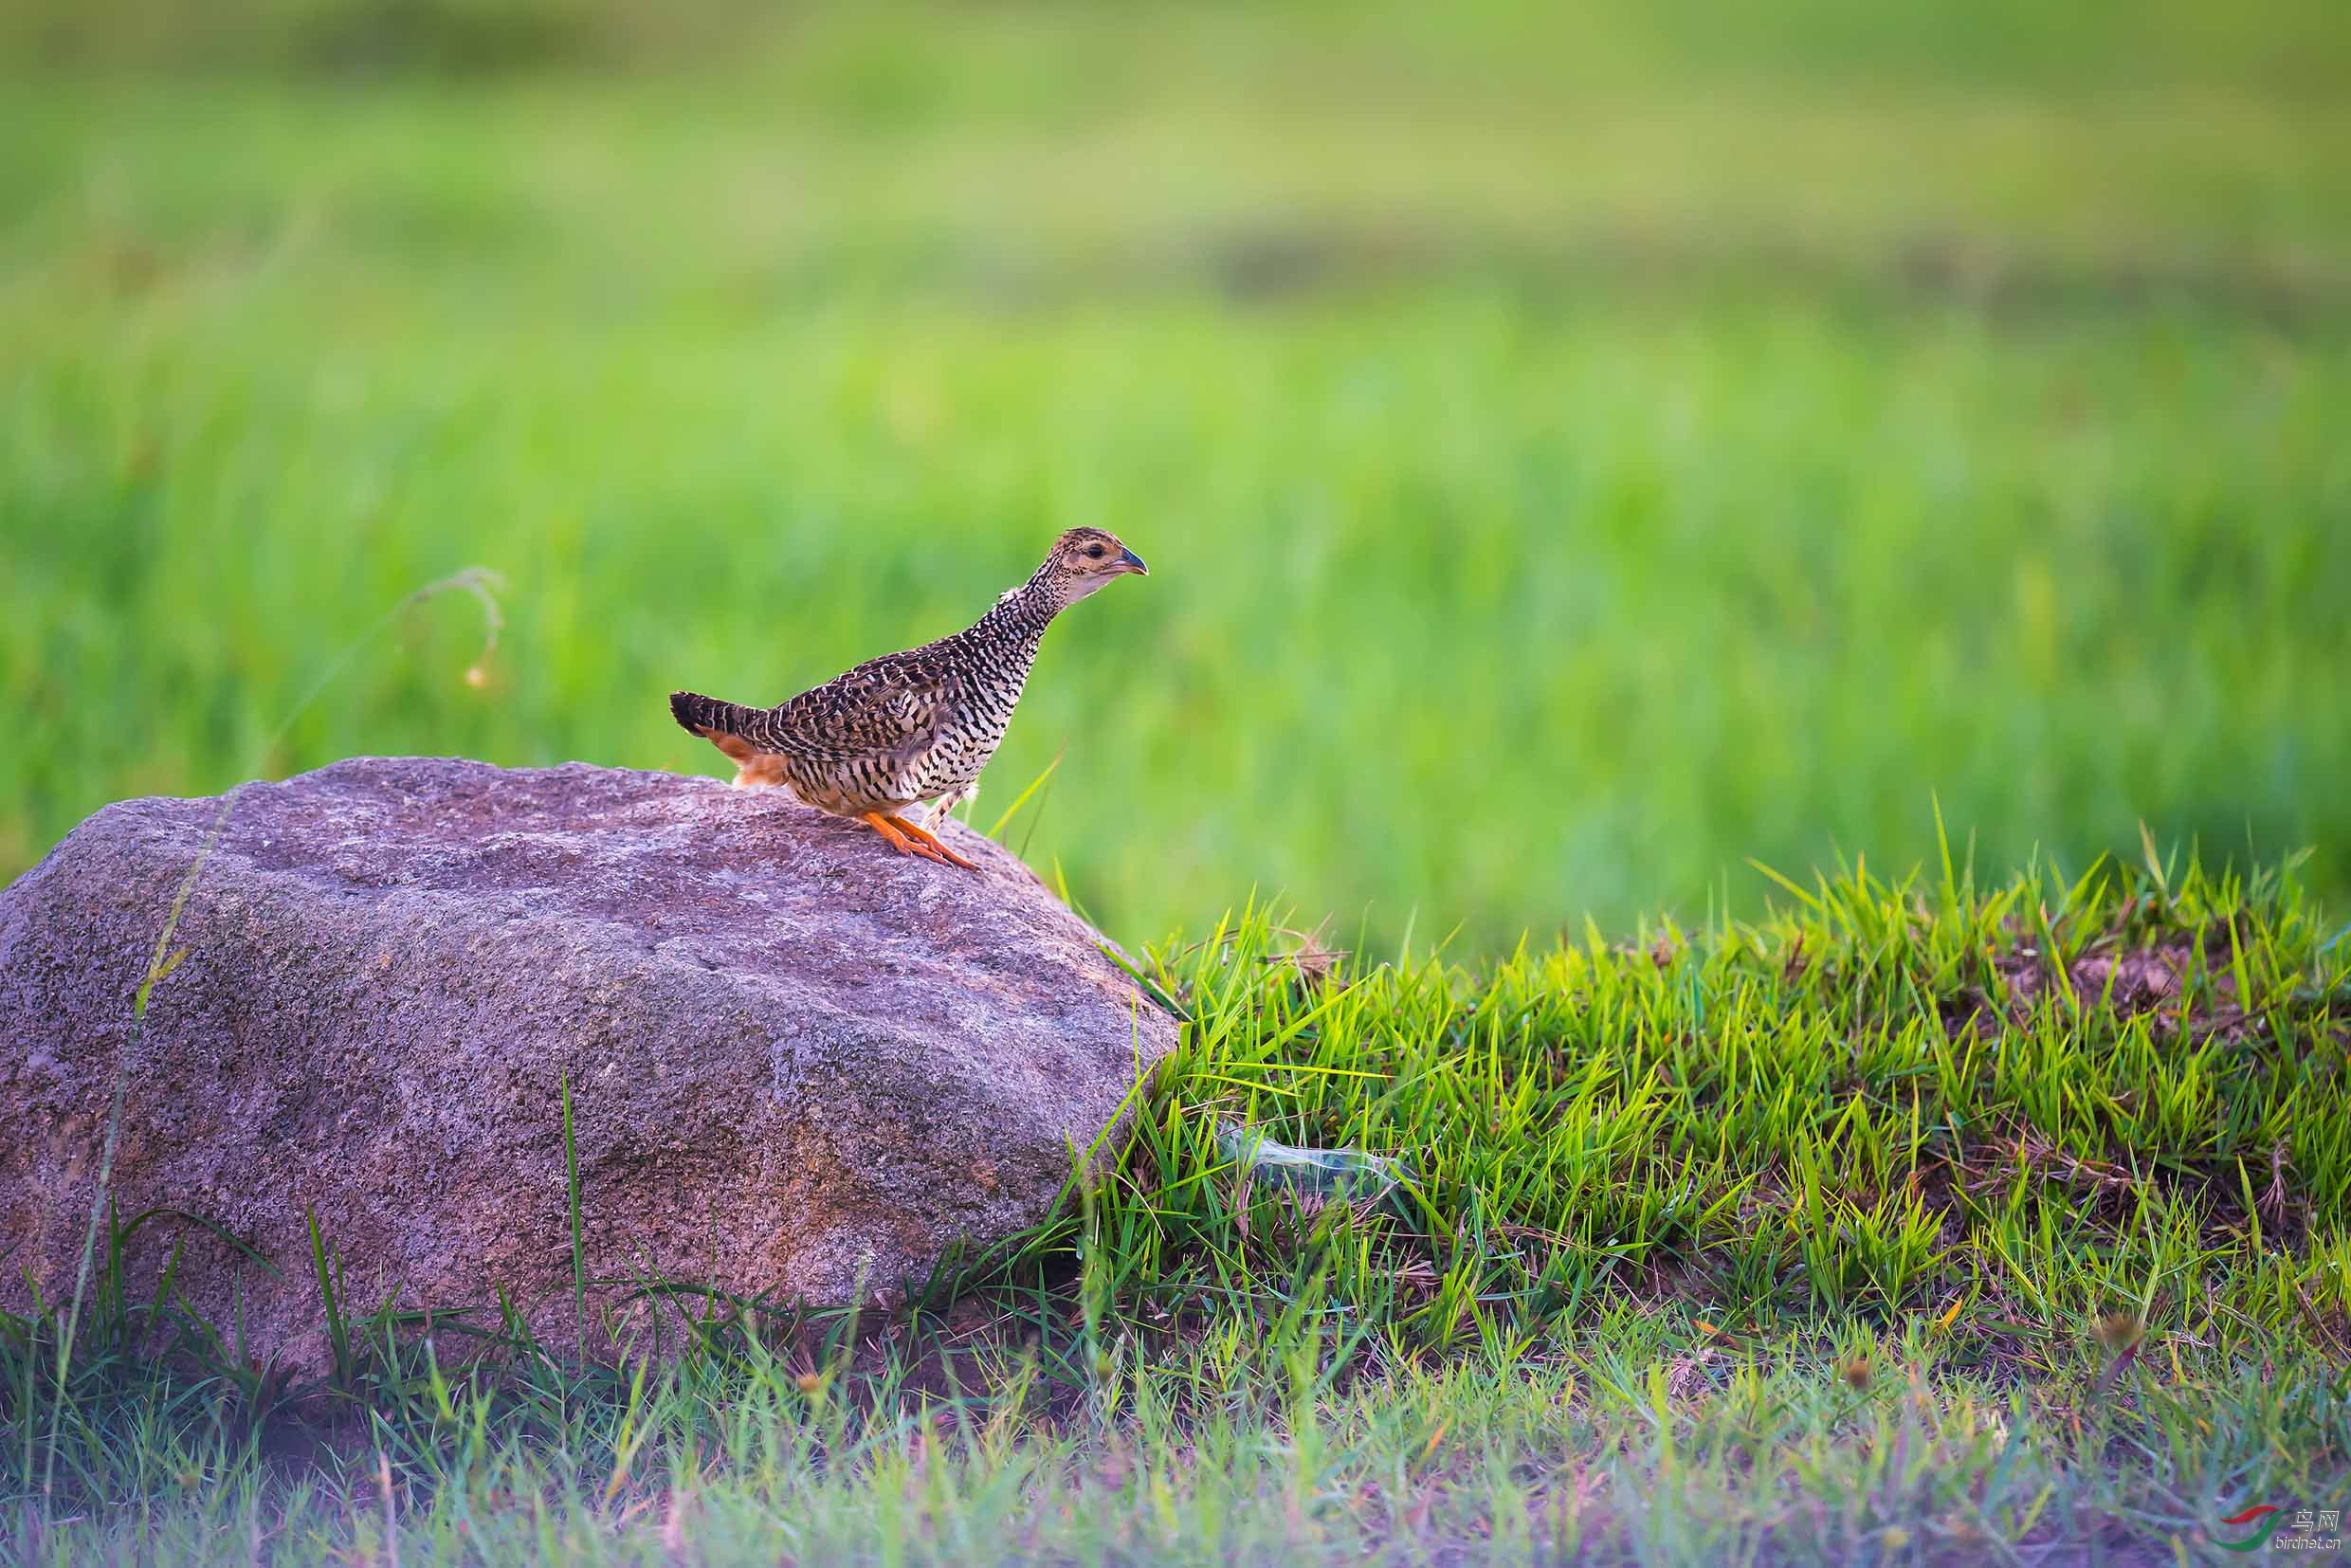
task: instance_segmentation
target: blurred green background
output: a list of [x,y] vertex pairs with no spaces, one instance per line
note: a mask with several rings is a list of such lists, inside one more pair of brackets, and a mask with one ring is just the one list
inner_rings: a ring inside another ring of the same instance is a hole
[[[761,702],[971,620],[1070,523],[1110,526],[1153,564],[1059,626],[975,811],[984,828],[1059,755],[1059,772],[1004,835],[1121,938],[1198,928],[1256,887],[1382,941],[1460,928],[1467,948],[1761,895],[1746,856],[1798,870],[1844,852],[1899,867],[1934,852],[1934,802],[1986,864],[2137,847],[2140,826],[2240,859],[2313,845],[2323,888],[2351,884],[2351,29],[2335,1],[1740,5],[638,7],[590,0],[18,0],[0,21],[0,876],[20,872],[87,811],[130,793],[199,792],[373,751],[723,771],[665,711],[673,685]],[[451,599],[409,613],[264,757],[264,738],[339,647],[410,589],[475,562],[505,574],[505,631],[478,688],[479,612]]]

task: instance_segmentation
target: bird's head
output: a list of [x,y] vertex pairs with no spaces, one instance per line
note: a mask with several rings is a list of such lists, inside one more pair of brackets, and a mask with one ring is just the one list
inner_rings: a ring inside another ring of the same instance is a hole
[[1099,590],[1120,574],[1148,574],[1145,563],[1108,531],[1081,526],[1063,533],[1039,574],[1062,604],[1072,603]]

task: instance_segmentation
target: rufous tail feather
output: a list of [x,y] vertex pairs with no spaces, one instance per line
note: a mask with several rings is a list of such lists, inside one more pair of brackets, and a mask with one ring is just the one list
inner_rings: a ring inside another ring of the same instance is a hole
[[676,721],[684,729],[709,739],[720,752],[739,766],[749,761],[757,750],[745,736],[762,711],[685,691],[672,692],[669,704]]

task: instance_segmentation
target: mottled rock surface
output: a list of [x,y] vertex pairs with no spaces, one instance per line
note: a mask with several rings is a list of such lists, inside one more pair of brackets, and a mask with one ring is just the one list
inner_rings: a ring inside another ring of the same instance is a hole
[[[156,1218],[137,1232],[134,1274],[151,1280],[176,1239],[189,1304],[225,1323],[237,1290],[254,1352],[316,1360],[322,1316],[304,1212],[339,1253],[349,1306],[483,1307],[506,1291],[553,1344],[571,1340],[574,1315],[559,1081],[572,1085],[589,1272],[603,1281],[657,1276],[752,1297],[826,1304],[919,1281],[958,1243],[983,1246],[1036,1222],[1138,1082],[1174,1045],[1176,1029],[1096,946],[1100,939],[1008,851],[956,825],[942,835],[984,868],[975,874],[893,853],[870,830],[711,779],[588,767],[513,771],[461,760],[364,758],[239,792],[173,939],[186,959],[157,986],[129,1069],[113,1194],[122,1216],[165,1208],[216,1221],[277,1267],[276,1278],[181,1219]],[[178,883],[203,844],[218,801],[148,798],[103,809],[0,896],[0,1301],[22,1309],[27,1270],[52,1301],[71,1289],[135,994]]]

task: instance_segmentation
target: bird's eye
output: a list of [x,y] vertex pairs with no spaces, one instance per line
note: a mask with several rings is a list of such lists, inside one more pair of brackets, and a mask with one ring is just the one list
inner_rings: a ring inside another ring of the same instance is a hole
[[1084,553],[1088,557],[1098,559],[1103,557],[1105,553],[1104,547],[1099,544],[1090,544],[1085,549]]

